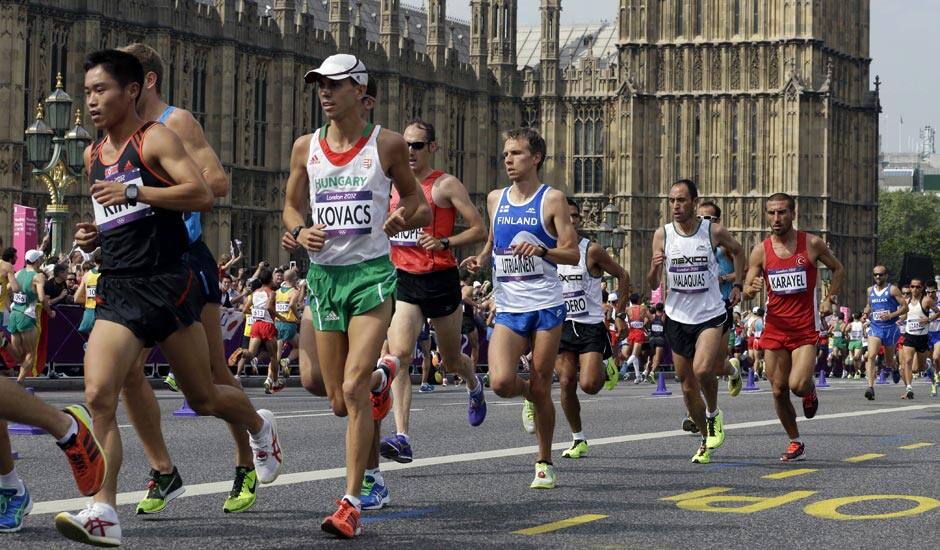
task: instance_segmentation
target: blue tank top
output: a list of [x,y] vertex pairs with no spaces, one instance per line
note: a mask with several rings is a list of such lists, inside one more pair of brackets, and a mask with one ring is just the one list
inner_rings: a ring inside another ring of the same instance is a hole
[[[201,216],[201,212],[191,212],[183,214],[184,223],[187,231],[189,243],[191,244],[198,240],[201,236],[202,231]],[[177,109],[173,106],[167,106],[160,116],[158,122],[165,124],[170,115]]]
[[[734,272],[734,267],[733,260],[727,256],[727,255],[723,247],[717,247],[716,256],[719,267],[719,276],[722,277]],[[733,284],[731,281],[723,281],[719,283],[720,294],[722,298],[726,300],[729,299]]]
[[534,256],[525,258],[512,255],[511,246],[524,242],[541,245],[549,249],[557,247],[557,239],[549,234],[544,225],[543,206],[544,196],[550,187],[543,183],[535,194],[523,204],[513,204],[509,199],[509,186],[502,191],[493,222],[493,276],[494,296],[498,312],[516,313],[531,312],[562,305],[563,299],[562,285],[557,275],[556,264],[540,257]]
[[882,320],[877,312],[886,311],[890,314],[899,309],[899,303],[891,293],[892,285],[889,284],[879,293],[873,285],[870,290],[869,299],[872,313],[871,320],[872,326],[883,328],[891,328],[895,327],[896,319],[891,319]]

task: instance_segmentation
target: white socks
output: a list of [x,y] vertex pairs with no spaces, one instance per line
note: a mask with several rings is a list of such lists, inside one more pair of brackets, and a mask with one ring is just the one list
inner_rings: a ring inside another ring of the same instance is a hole
[[586,441],[586,437],[584,436],[583,432],[576,432],[578,433],[573,433],[572,436],[574,441]]
[[7,474],[0,474],[0,488],[15,489],[17,490],[17,496],[22,495],[25,491],[25,486],[22,481],[18,476],[15,467]]
[[346,494],[342,499],[346,500],[355,507],[357,511],[361,511],[361,503],[360,499],[354,496]]
[[57,440],[57,443],[61,445],[65,445],[73,435],[77,434],[78,428],[77,422],[73,416],[69,415],[68,416],[71,422],[70,428],[67,431],[65,435],[61,438]]

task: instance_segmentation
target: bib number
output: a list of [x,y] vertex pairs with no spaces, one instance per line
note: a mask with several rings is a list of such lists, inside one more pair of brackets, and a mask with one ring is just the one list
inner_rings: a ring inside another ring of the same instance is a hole
[[90,286],[86,287],[86,298],[90,299],[94,299],[96,296],[96,287],[94,286]]
[[357,235],[368,235],[372,233],[372,220],[373,195],[372,191],[367,190],[363,191],[321,191],[316,194],[316,208],[315,215],[317,223],[326,225],[325,231],[327,235],[331,237]]
[[502,282],[524,281],[538,279],[544,277],[544,266],[542,258],[534,256],[525,257],[512,255],[511,249],[498,249],[494,251],[494,270],[497,281]]
[[923,330],[925,326],[923,322],[916,320],[906,320],[906,332],[911,333],[917,332]]
[[836,338],[842,338],[843,334],[841,331],[834,331],[833,333],[833,337]]
[[277,302],[275,306],[276,312],[279,313],[285,313],[289,311],[290,307],[290,306],[289,302]]
[[266,316],[267,310],[263,308],[258,308],[252,307],[251,312],[252,318],[259,320],[263,320]]
[[808,287],[807,282],[807,273],[805,267],[795,267],[791,268],[775,270],[769,270],[767,276],[771,290],[776,294],[781,294],[785,295],[802,293],[806,291]]
[[708,280],[708,265],[677,265],[668,267],[669,279],[669,289],[675,292],[689,294],[704,293],[709,289]]
[[390,240],[391,245],[395,246],[414,247],[418,247],[418,240],[423,230],[415,228],[417,229],[406,230],[399,233],[392,237]]
[[639,320],[635,320],[630,322],[630,327],[633,329],[640,329],[644,328],[644,322]]
[[568,318],[581,317],[587,315],[585,294],[583,290],[576,290],[578,291],[566,292],[564,294],[564,298]]
[[28,301],[27,295],[21,292],[17,292],[12,294],[12,303],[19,305],[25,305]]
[[[103,206],[92,198],[96,226],[101,233],[108,232],[125,225],[153,215],[150,205],[139,201],[133,206],[126,204]],[[139,169],[135,168],[126,172],[120,172],[106,178],[107,181],[122,183],[126,185],[135,184],[139,187],[145,187],[140,177]]]
[[654,324],[652,325],[651,326],[651,331],[658,334],[663,332],[663,326],[659,324]]

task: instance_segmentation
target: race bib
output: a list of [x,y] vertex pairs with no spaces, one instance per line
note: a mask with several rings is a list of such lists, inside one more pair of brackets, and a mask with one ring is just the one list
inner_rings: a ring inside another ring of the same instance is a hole
[[90,299],[94,299],[96,296],[96,287],[94,286],[90,286],[86,287],[86,298]]
[[890,312],[886,310],[879,310],[874,312],[874,318],[879,321],[885,321],[889,320],[888,317],[889,319]]
[[851,331],[850,334],[850,339],[857,340],[861,340],[863,335],[864,334],[860,331]]
[[630,327],[633,329],[640,329],[644,328],[644,322],[640,320],[635,320],[630,322]]
[[326,226],[324,230],[327,235],[331,237],[353,235],[369,235],[372,231],[372,217],[373,195],[372,191],[366,190],[364,191],[321,191],[316,194],[316,203],[315,222]]
[[767,277],[770,285],[770,289],[776,294],[793,294],[802,293],[807,290],[807,273],[805,267],[795,267],[783,269],[773,270],[768,270]]
[[834,331],[833,333],[833,337],[836,338],[842,338],[843,334],[841,331]]
[[917,320],[906,320],[906,332],[911,333],[921,331],[925,328],[925,324],[921,321]]
[[261,320],[265,318],[267,313],[267,310],[263,308],[256,308],[252,307],[251,310],[251,314],[252,318],[257,320]]
[[571,318],[578,317],[582,317],[587,315],[585,291],[581,290],[570,291],[563,294],[567,313],[567,317]]
[[512,250],[508,248],[494,250],[494,270],[497,281],[504,282],[522,281],[542,278],[544,275],[544,267],[542,258],[535,256],[524,257],[512,255]]
[[14,304],[23,305],[27,303],[28,299],[26,294],[21,292],[17,292],[12,294],[12,301]]
[[[154,215],[150,205],[139,201],[135,206],[124,204],[109,206],[103,206],[92,198],[96,226],[101,233],[108,232],[127,224]],[[135,168],[129,171],[116,173],[106,178],[107,181],[123,183],[125,185],[135,184],[140,188],[145,186],[140,177],[139,169]]]
[[669,281],[669,288],[671,291],[690,294],[707,292],[708,288],[708,267],[705,263],[701,265],[672,265],[668,267]]
[[275,305],[275,309],[277,313],[285,313],[289,311],[290,309],[290,303],[288,302],[277,302]]
[[390,238],[390,242],[393,246],[418,247],[418,240],[422,232],[421,228],[402,231]]
[[663,332],[663,325],[659,324],[654,324],[652,325],[651,326],[651,331],[658,334]]

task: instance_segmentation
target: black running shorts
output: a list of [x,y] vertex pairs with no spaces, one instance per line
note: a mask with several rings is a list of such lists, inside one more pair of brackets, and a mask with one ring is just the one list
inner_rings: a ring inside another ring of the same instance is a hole
[[604,360],[612,356],[609,335],[604,323],[588,324],[578,323],[570,320],[564,322],[559,348],[559,353],[571,352],[579,355],[594,352],[601,353]]
[[913,335],[905,333],[903,346],[913,348],[916,353],[924,353],[928,351],[929,347],[929,334],[919,335]]
[[200,310],[207,303],[221,305],[221,293],[219,284],[218,267],[212,253],[201,239],[190,244],[188,252],[185,258],[187,264],[196,276],[199,292],[195,292],[195,298]]
[[396,292],[396,299],[403,302],[418,305],[424,317],[434,319],[445,317],[451,314],[462,305],[462,297],[459,278],[457,267],[424,274],[413,274],[397,269],[398,280]]
[[477,330],[477,326],[475,318],[472,316],[463,315],[461,323],[461,334],[471,334]]
[[665,325],[665,337],[673,353],[690,359],[694,358],[697,340],[702,331],[711,328],[718,328],[724,331],[724,326],[728,312],[726,312],[703,323],[697,324],[683,324],[667,318]]
[[144,347],[151,347],[163,341],[175,332],[199,320],[200,314],[198,303],[193,294],[198,294],[196,275],[189,269],[182,265],[169,271],[149,276],[125,277],[102,274],[98,282],[96,314],[96,319],[117,323],[127,328],[138,338],[144,341]]

